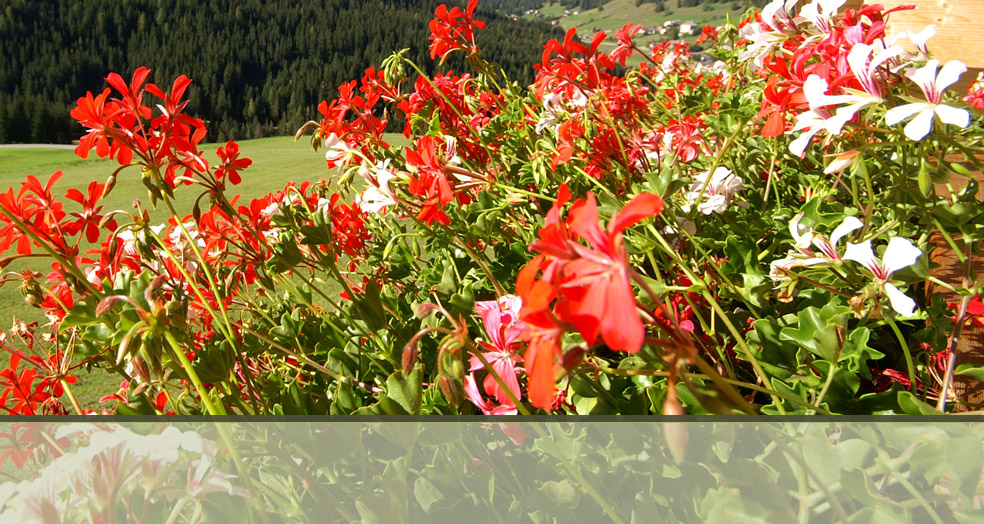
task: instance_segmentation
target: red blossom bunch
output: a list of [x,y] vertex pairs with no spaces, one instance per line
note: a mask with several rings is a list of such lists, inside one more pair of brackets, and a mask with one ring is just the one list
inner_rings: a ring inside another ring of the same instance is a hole
[[476,55],[479,51],[475,39],[475,30],[485,29],[485,23],[474,19],[474,13],[479,0],[470,0],[464,12],[456,5],[449,10],[446,5],[442,4],[435,10],[435,17],[429,24],[431,33],[430,42],[431,59],[439,57],[442,64],[452,51],[459,50],[469,55]]
[[976,80],[968,86],[968,92],[964,99],[964,101],[968,102],[975,108],[979,110],[984,110],[984,73],[979,73]]
[[319,199],[319,205],[317,211],[324,214],[330,221],[336,256],[343,254],[351,259],[357,259],[361,258],[367,245],[372,239],[372,234],[366,225],[363,213],[357,203],[346,204],[340,201],[340,195],[335,193],[328,199]]
[[436,75],[430,79],[419,77],[414,84],[414,91],[396,106],[406,115],[414,115],[408,119],[404,127],[404,136],[410,138],[413,131],[414,121],[429,121],[435,114],[440,116],[439,125],[442,133],[456,138],[456,146],[462,158],[470,161],[477,166],[484,166],[490,162],[489,154],[494,154],[498,147],[494,144],[484,144],[481,139],[481,133],[487,124],[501,112],[502,94],[484,92],[480,94],[470,74],[458,76],[451,72]]
[[36,422],[10,424],[8,432],[0,433],[0,438],[6,442],[0,446],[3,451],[0,455],[0,467],[9,461],[14,468],[20,469],[27,465],[29,461],[38,459],[42,452],[47,452],[52,460],[61,456],[71,443],[67,437],[53,439],[45,433],[50,430],[44,424]]
[[[786,116],[799,114],[811,109],[804,90],[804,83],[814,74],[824,81],[832,95],[842,94],[847,89],[872,92],[877,89],[875,82],[886,82],[887,78],[872,79],[869,72],[860,72],[853,69],[847,57],[858,44],[870,45],[885,38],[887,16],[894,11],[910,9],[914,6],[901,6],[886,10],[881,4],[869,4],[856,9],[845,9],[842,15],[818,14],[812,18],[812,25],[823,33],[823,38],[817,38],[794,23],[794,19],[777,16],[768,24],[763,23],[760,15],[757,23],[745,27],[744,33],[758,39],[756,60],[762,60],[763,67],[758,73],[768,79],[758,118],[767,117],[760,133],[765,137],[779,136],[792,127]],[[766,46],[760,42],[768,42],[770,38],[779,44]],[[753,32],[748,30],[757,27]]]
[[8,367],[0,371],[0,409],[10,414],[24,415],[47,414],[63,414],[67,412],[60,400],[66,390],[64,384],[73,384],[78,382],[73,370],[80,364],[73,364],[60,345],[50,334],[37,334],[37,322],[29,323],[15,319],[11,329],[0,333],[0,348],[10,355]]
[[450,225],[450,220],[443,208],[453,201],[463,204],[470,202],[472,190],[467,189],[468,185],[462,182],[473,182],[482,176],[459,167],[460,159],[456,157],[456,140],[450,137],[439,137],[425,136],[416,141],[416,149],[406,149],[406,162],[415,172],[410,181],[408,192],[420,199],[414,204],[420,208],[415,218],[430,225],[435,221],[443,225]]
[[[640,67],[642,73],[662,83],[655,89],[641,83],[637,77],[621,77],[614,69],[615,64],[636,50],[631,38],[641,29],[629,23],[616,33],[616,50],[607,56],[597,51],[608,35],[602,32],[595,35],[590,47],[577,41],[575,30],[569,30],[563,43],[555,40],[546,44],[543,60],[537,67],[538,73],[535,89],[543,101],[547,114],[536,127],[554,122],[557,138],[556,152],[552,158],[552,166],[556,167],[575,158],[584,160],[584,172],[601,181],[616,165],[631,173],[656,168],[650,161],[668,151],[674,160],[688,162],[696,159],[699,152],[706,150],[702,134],[706,129],[700,110],[681,106],[682,97],[698,92],[717,92],[733,87],[733,80],[719,73],[697,72],[691,62],[688,44],[664,42],[655,45],[652,53]],[[665,122],[652,121],[653,98],[667,109],[678,108],[683,117]]]
[[712,25],[703,26],[701,34],[695,42],[697,44],[702,44],[709,41],[716,42],[719,38],[719,28]]
[[[577,331],[591,348],[601,340],[612,350],[634,353],[641,348],[645,335],[645,326],[639,315],[631,283],[634,274],[621,233],[643,219],[657,215],[663,211],[663,200],[658,194],[640,193],[614,215],[604,231],[599,225],[596,200],[592,193],[572,204],[566,220],[562,219],[561,211],[571,196],[566,185],[562,185],[556,202],[549,212],[535,242],[529,248],[538,255],[519,272],[516,288],[523,304],[522,319],[525,325],[519,338],[529,343],[524,359],[529,377],[529,397],[534,406],[546,409],[554,403],[554,361],[561,357],[561,343],[564,333],[570,330]],[[586,246],[577,239],[587,241]]]
[[362,160],[359,155],[370,161],[374,160],[372,152],[374,147],[385,148],[389,146],[382,137],[388,121],[374,115],[374,108],[382,101],[395,101],[398,97],[398,87],[391,86],[386,82],[384,72],[369,68],[365,72],[360,82],[353,80],[338,87],[339,96],[330,102],[322,101],[317,108],[323,118],[318,122],[309,122],[298,131],[299,135],[310,127],[314,127],[313,143],[316,148],[323,144],[327,147],[326,160],[330,169],[339,165],[358,165]]
[[[5,251],[14,246],[16,253],[15,257],[32,255],[36,249],[47,255],[52,252],[62,261],[81,264],[89,260],[78,255],[81,241],[96,242],[103,231],[113,233],[117,227],[115,220],[105,217],[100,202],[107,186],[94,181],[90,183],[85,194],[76,189],[69,189],[64,198],[78,204],[82,209],[66,213],[64,203],[54,194],[54,185],[64,175],[58,170],[43,184],[31,174],[16,194],[12,187],[0,197],[0,251]],[[29,284],[28,279],[34,280],[33,272],[24,274],[25,287],[35,293],[40,304],[50,315],[61,319],[74,303],[73,292],[88,294],[91,290],[80,273],[73,273],[72,269],[59,261],[47,276],[47,282],[56,284],[48,290],[37,284]]]
[[533,66],[537,72],[536,87],[537,94],[541,99],[546,92],[561,93],[568,99],[589,93],[605,84],[610,84],[616,78],[611,72],[615,66],[615,62],[609,55],[599,52],[600,47],[608,35],[604,32],[597,32],[588,47],[576,38],[577,34],[575,27],[567,31],[563,43],[552,39],[545,45],[541,63]]

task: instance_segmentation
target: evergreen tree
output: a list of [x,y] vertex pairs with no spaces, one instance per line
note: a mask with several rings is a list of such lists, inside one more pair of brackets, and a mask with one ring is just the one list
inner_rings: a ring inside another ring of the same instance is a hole
[[[66,112],[88,91],[99,93],[106,87],[105,76],[112,71],[128,78],[138,66],[152,68],[150,80],[167,90],[175,77],[184,73],[194,80],[187,96],[192,102],[191,113],[211,121],[209,141],[274,134],[292,134],[304,122],[314,117],[318,102],[335,96],[338,85],[361,76],[366,67],[377,66],[395,49],[410,48],[409,57],[431,74],[439,68],[430,59],[426,43],[437,0],[327,0],[323,2],[288,0],[171,0],[165,3],[157,0],[89,0],[85,2],[70,0],[6,0],[0,15],[0,57],[0,140],[7,142],[71,141],[82,131]],[[514,80],[529,84],[533,76],[531,65],[539,60],[543,45],[551,38],[562,38],[562,31],[542,23],[519,21],[486,9],[478,15],[488,26],[477,35],[484,57],[500,64]],[[442,68],[461,72],[469,68],[459,53]]]

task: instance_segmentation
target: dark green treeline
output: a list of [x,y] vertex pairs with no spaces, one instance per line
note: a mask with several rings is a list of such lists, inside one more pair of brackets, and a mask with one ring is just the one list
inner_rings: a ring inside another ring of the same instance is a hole
[[[316,117],[317,102],[335,97],[337,85],[360,76],[366,67],[375,66],[397,49],[410,48],[409,57],[432,73],[437,67],[428,56],[428,26],[438,0],[227,0],[205,1],[177,0],[4,0],[0,14],[0,142],[68,142],[79,137],[83,129],[69,117],[69,111],[86,91],[100,92],[106,85],[103,78],[110,72],[119,72],[126,80],[141,65],[154,69],[149,80],[168,90],[174,77],[184,73],[194,80],[189,92],[191,114],[208,119],[209,141],[292,134],[305,122]],[[484,57],[502,65],[511,78],[529,83],[545,42],[563,33],[545,24],[514,21],[497,13],[481,10],[478,18],[487,22],[487,29],[477,35]],[[442,69],[466,70],[464,59],[459,52]]]

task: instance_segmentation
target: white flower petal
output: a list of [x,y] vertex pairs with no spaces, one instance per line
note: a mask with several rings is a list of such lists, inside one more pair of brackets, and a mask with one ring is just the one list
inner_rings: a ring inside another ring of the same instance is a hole
[[847,60],[852,71],[857,76],[862,75],[867,76],[869,70],[868,67],[868,58],[871,54],[872,48],[869,44],[860,43],[853,46],[853,47],[848,55]]
[[803,88],[803,93],[809,103],[809,107],[813,110],[822,107],[849,102],[853,97],[845,95],[827,95],[828,85],[826,81],[817,75],[810,75],[804,83]]
[[858,151],[852,150],[838,156],[825,168],[824,173],[827,174],[833,174],[842,171],[852,164],[853,164],[858,155]]
[[921,51],[925,51],[928,40],[936,34],[935,25],[932,24],[925,27],[921,32],[917,33],[907,32],[909,38],[916,47]]
[[799,224],[804,216],[804,213],[801,212],[796,215],[790,220],[788,224],[788,228],[795,243],[798,245],[800,244],[802,236],[799,231]]
[[890,274],[900,269],[913,265],[923,252],[919,249],[908,240],[900,237],[893,237],[889,242],[883,257],[883,266],[888,274]]
[[920,68],[911,68],[907,69],[905,74],[915,83],[920,86],[927,98],[931,98],[931,93],[935,91],[934,86],[937,79],[937,72],[939,61],[935,59],[927,61],[926,65]]
[[786,258],[775,260],[770,265],[770,277],[774,280],[788,280],[787,276],[787,272],[793,269],[820,264],[829,263],[829,260],[815,257],[811,258],[806,258],[786,257]]
[[937,105],[935,108],[935,112],[944,123],[958,126],[965,129],[970,123],[970,115],[969,111],[946,105]]
[[933,116],[936,113],[928,107],[919,113],[905,126],[904,131],[907,138],[914,141],[919,141],[929,134],[932,128]]
[[844,219],[842,223],[835,228],[831,235],[830,240],[832,246],[836,247],[840,239],[846,235],[862,227],[864,225],[857,217],[849,216]]
[[793,153],[803,159],[805,150],[813,138],[823,127],[814,127],[801,134],[794,140],[789,143],[789,149],[791,153]]
[[962,74],[967,71],[966,65],[958,60],[953,60],[946,63],[941,69],[935,81],[935,88],[937,93],[941,93],[953,84],[957,82]]
[[898,288],[891,284],[885,284],[885,291],[890,303],[892,309],[904,317],[909,317],[913,315],[916,305],[915,301],[903,293]]
[[857,111],[865,106],[881,100],[873,98],[863,98],[849,105],[838,108],[835,115],[827,119],[825,123],[825,128],[829,135],[840,135],[844,125],[852,119]]
[[855,244],[848,241],[843,259],[857,262],[863,265],[873,272],[878,268],[879,264],[872,250],[870,241],[865,241],[860,244]]
[[895,125],[905,120],[915,114],[927,108],[929,104],[923,103],[914,103],[892,108],[887,111],[885,115],[886,124],[890,126]]
[[886,61],[904,53],[906,51],[900,46],[894,45],[876,54],[869,65],[869,71],[872,71]]

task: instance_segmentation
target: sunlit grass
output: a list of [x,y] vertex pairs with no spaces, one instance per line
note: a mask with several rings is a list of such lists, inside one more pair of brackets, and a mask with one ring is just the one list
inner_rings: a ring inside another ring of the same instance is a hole
[[[330,175],[322,154],[312,151],[307,137],[295,142],[292,136],[240,141],[240,155],[253,159],[253,165],[242,173],[242,183],[233,187],[243,203],[282,188],[289,181],[317,180]],[[27,176],[33,174],[45,183],[54,171],[61,170],[64,176],[55,184],[55,194],[62,197],[69,188],[84,190],[92,180],[104,182],[119,165],[113,161],[98,159],[94,153],[87,159],[78,158],[72,150],[48,148],[0,148],[0,192],[12,187],[16,194]],[[133,200],[140,200],[144,206],[150,205],[146,189],[142,184],[139,168],[131,166],[120,173],[115,188],[104,200],[105,210],[134,211]],[[45,319],[39,310],[25,303],[15,282],[0,287],[0,329],[8,329],[13,318],[44,323]],[[113,392],[119,387],[120,377],[99,371],[89,373],[82,371],[75,391],[83,408],[97,407],[99,397]],[[182,186],[175,191],[177,209],[182,213],[189,213],[200,191],[194,186]],[[50,261],[37,259],[29,261],[16,261],[5,268],[5,272],[29,270],[46,273],[50,270]],[[164,222],[169,215],[162,204],[160,209],[150,211],[153,220]],[[203,146],[210,162],[216,162],[215,149],[218,144]],[[75,202],[65,201],[65,211],[76,211]],[[6,362],[6,357],[0,354],[0,366]]]

